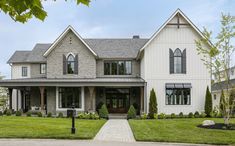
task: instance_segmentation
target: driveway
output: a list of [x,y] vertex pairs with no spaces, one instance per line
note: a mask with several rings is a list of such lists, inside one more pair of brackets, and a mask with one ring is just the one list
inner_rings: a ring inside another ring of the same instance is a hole
[[103,141],[85,140],[64,140],[46,139],[0,139],[0,146],[202,146],[202,144],[198,145],[194,144],[184,144],[166,143],[161,143],[143,142],[120,142],[114,141],[116,142],[108,141]]

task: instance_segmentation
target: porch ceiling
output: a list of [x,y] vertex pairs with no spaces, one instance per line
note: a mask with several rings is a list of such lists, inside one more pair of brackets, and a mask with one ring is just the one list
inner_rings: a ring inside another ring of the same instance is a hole
[[11,79],[1,80],[0,82],[0,86],[5,87],[14,87],[33,86],[143,86],[145,85],[145,81],[143,79],[139,78],[103,78],[83,79],[77,79],[79,78],[73,79],[75,78],[69,79],[56,79],[38,78],[31,78],[27,79]]

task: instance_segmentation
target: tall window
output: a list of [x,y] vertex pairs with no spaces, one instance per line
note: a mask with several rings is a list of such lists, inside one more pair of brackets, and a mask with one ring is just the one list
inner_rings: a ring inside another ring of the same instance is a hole
[[190,88],[166,88],[166,105],[189,105],[192,103],[190,103],[191,101]]
[[79,87],[60,87],[59,90],[59,108],[71,108],[74,104],[75,108],[81,108],[81,88]]
[[40,74],[45,74],[46,72],[46,64],[40,64]]
[[104,64],[104,75],[131,75],[132,73],[132,62],[130,61],[105,61]]
[[22,77],[27,77],[27,67],[22,67]]
[[75,68],[75,59],[73,55],[71,53],[67,58],[67,73],[70,74],[74,74]]
[[174,53],[174,73],[182,73],[182,55],[180,50],[178,49],[176,49]]

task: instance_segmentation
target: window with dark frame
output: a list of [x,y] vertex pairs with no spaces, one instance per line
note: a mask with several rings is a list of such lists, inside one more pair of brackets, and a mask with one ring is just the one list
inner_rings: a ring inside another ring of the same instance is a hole
[[81,88],[79,87],[60,87],[59,90],[59,103],[58,107],[61,108],[71,108],[74,103],[75,108],[81,108]]
[[182,54],[180,49],[176,49],[174,53],[174,73],[182,73]]
[[104,61],[104,75],[131,75],[132,73],[132,61],[125,61],[121,60],[123,61]]
[[40,64],[40,74],[46,74],[46,64]]
[[191,103],[191,89],[189,88],[166,88],[166,105],[190,105]]
[[71,53],[67,58],[67,73],[70,74],[74,74],[75,68],[75,59],[73,55]]
[[170,70],[170,74],[186,74],[186,50],[185,48],[182,52],[178,47],[173,53],[173,50],[171,49],[169,49],[169,55],[170,59],[169,63],[171,64],[169,64]]
[[27,77],[27,67],[22,67],[22,77]]

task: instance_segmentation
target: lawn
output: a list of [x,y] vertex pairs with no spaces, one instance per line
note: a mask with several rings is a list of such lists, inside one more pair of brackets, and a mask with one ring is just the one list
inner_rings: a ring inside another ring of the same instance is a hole
[[76,119],[76,134],[70,134],[71,128],[71,119],[67,118],[53,118],[31,117],[24,117],[8,116],[10,117],[5,116],[1,117],[0,115],[0,138],[45,138],[66,139],[92,139],[106,121],[104,120],[80,120]]
[[[200,118],[195,118],[191,119],[175,119],[153,120],[129,120],[129,123],[136,139],[138,141],[147,141],[168,142],[190,143],[212,144],[235,144],[235,130],[231,131],[225,130],[215,130],[209,129],[199,128],[196,126],[200,124],[206,119]],[[223,119],[211,119],[209,120],[214,120],[216,123],[223,122]],[[235,123],[235,119],[231,119],[231,123]]]

